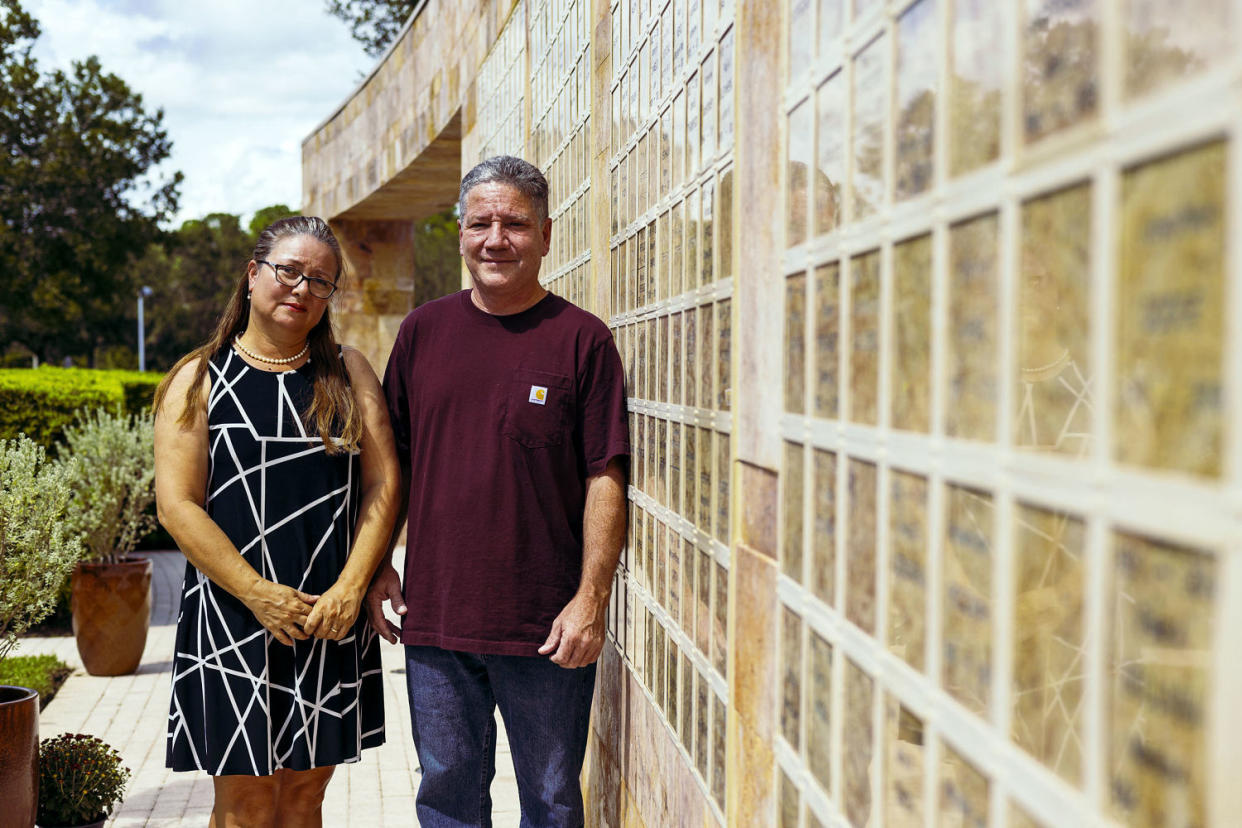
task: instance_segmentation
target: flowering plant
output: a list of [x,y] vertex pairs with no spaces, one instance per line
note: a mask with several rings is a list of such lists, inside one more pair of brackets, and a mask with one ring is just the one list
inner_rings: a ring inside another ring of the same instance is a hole
[[39,751],[39,785],[38,824],[47,828],[84,825],[106,818],[121,799],[130,776],[130,770],[121,764],[121,758],[117,751],[101,739],[90,735],[65,733],[41,741]]

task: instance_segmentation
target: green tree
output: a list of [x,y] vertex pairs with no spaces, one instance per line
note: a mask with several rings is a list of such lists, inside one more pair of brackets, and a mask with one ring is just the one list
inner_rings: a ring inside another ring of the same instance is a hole
[[290,208],[282,203],[258,209],[254,214],[249,224],[250,237],[256,239],[261,231],[271,224],[280,219],[288,217],[300,215],[299,211]]
[[349,24],[352,37],[363,45],[365,52],[372,57],[380,57],[400,31],[418,4],[418,0],[327,0],[326,6],[327,12]]
[[186,221],[159,243],[148,245],[144,255],[135,262],[132,269],[143,285],[151,286],[153,293],[146,306],[146,350],[148,367],[154,370],[167,370],[183,355],[206,340],[223,310],[253,249],[253,236],[242,228],[238,216],[225,213],[214,213],[200,219]]
[[40,32],[37,21],[15,0],[0,0],[0,270],[0,346],[20,345],[47,362],[70,354],[92,357],[98,347],[134,340],[126,307],[133,304],[137,282],[127,264],[133,254],[160,237],[159,223],[175,212],[181,173],[157,179],[152,168],[170,155],[171,143],[163,126],[163,111],[147,112],[142,99],[122,79],[104,71],[95,56],[73,64],[70,70],[41,74],[30,51]]

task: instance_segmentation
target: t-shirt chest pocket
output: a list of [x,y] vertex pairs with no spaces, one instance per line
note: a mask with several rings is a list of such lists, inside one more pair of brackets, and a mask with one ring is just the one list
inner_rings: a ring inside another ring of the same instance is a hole
[[517,369],[505,392],[504,435],[529,448],[559,445],[564,442],[570,427],[570,405],[572,401],[573,385],[570,378],[558,374],[530,369]]

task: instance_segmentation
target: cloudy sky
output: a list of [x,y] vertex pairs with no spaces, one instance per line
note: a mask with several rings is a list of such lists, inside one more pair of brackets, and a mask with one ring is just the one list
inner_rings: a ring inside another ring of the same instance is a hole
[[43,33],[34,50],[42,68],[68,68],[70,62],[96,53],[105,71],[118,75],[143,96],[147,109],[164,108],[165,126],[173,142],[173,156],[163,166],[184,172],[179,211],[173,225],[214,212],[239,213],[245,222],[254,210],[277,202],[297,207],[301,199],[301,142],[347,98],[374,63],[350,36],[347,25],[327,14],[320,0],[25,0],[22,5],[39,20]]

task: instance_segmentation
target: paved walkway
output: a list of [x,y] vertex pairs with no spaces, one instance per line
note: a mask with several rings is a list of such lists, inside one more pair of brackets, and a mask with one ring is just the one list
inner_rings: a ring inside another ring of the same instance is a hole
[[[176,614],[185,561],[179,552],[150,553],[154,565],[152,622],[142,662],[135,675],[108,678],[90,676],[83,670],[73,638],[23,638],[15,654],[53,653],[74,668],[74,672],[40,716],[41,739],[69,731],[99,736],[117,748],[133,773],[125,799],[107,823],[113,827],[207,825],[213,797],[210,777],[202,773],[173,773],[164,767],[165,737]],[[387,742],[382,747],[364,752],[361,762],[339,766],[328,789],[324,809],[324,826],[415,826],[414,795],[420,777],[410,731],[402,648],[386,645],[382,647],[386,694]],[[520,814],[515,779],[502,725],[498,717],[497,773],[492,788],[495,826],[518,826]]]

